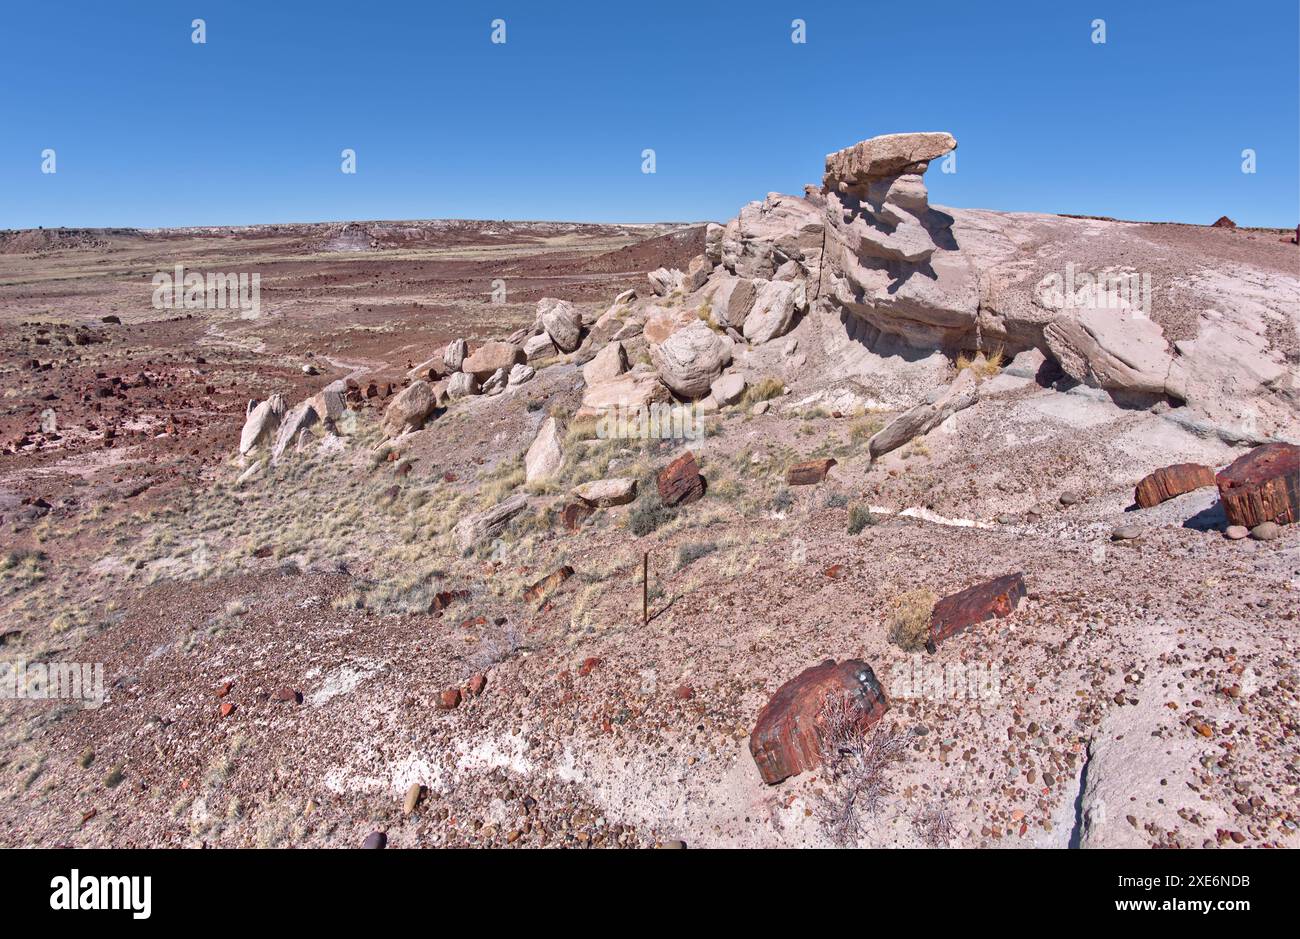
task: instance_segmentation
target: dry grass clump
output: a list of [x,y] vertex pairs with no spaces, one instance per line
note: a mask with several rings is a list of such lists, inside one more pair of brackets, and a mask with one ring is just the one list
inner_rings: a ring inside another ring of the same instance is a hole
[[907,746],[906,736],[892,725],[886,729],[880,722],[864,729],[860,712],[852,699],[831,697],[823,706],[818,719],[823,729],[821,750],[826,788],[819,793],[819,817],[824,828],[837,844],[846,845],[854,843],[864,832],[866,819],[877,810],[883,796],[892,790],[887,777],[890,765],[902,758]]
[[906,651],[917,651],[925,647],[928,636],[931,614],[938,597],[933,591],[923,588],[918,588],[899,595],[892,600],[887,621],[890,641]]
[[742,406],[748,406],[784,395],[785,391],[785,383],[780,379],[768,376],[747,387],[740,402]]
[[991,377],[997,374],[1002,370],[1005,360],[1005,354],[1003,348],[999,347],[991,351],[983,354],[977,353],[973,358],[965,353],[961,353],[956,360],[956,367],[959,372],[968,368],[972,369],[980,379]]

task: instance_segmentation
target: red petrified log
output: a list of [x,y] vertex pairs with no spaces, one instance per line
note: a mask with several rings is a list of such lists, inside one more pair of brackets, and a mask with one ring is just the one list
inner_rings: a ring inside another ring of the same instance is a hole
[[566,580],[574,574],[574,569],[570,566],[564,565],[554,571],[550,574],[538,581],[525,590],[524,595],[525,601],[530,603],[538,600],[555,589]]
[[1282,442],[1257,447],[1233,462],[1216,476],[1221,501],[1229,524],[1252,528],[1266,521],[1284,524],[1300,521],[1300,447]]
[[1142,508],[1149,508],[1190,491],[1215,484],[1215,476],[1211,468],[1196,463],[1180,463],[1158,469],[1140,480],[1135,488],[1134,500]]
[[664,505],[671,506],[690,503],[702,497],[705,490],[705,483],[698,470],[698,466],[693,452],[688,451],[658,473],[657,484],[659,495]]
[[788,485],[808,485],[822,482],[831,468],[838,462],[832,458],[805,461],[795,464],[789,467],[786,480]]
[[817,767],[822,759],[823,713],[829,698],[835,704],[833,696],[844,700],[859,716],[860,725],[865,729],[879,720],[888,707],[886,696],[869,665],[860,660],[850,659],[837,664],[830,659],[807,669],[780,687],[759,714],[750,739],[750,751],[764,781],[773,785],[790,776]]
[[932,611],[927,649],[933,653],[938,644],[977,623],[993,618],[1007,617],[1025,596],[1025,587],[1022,573],[1013,573],[968,588],[939,600]]

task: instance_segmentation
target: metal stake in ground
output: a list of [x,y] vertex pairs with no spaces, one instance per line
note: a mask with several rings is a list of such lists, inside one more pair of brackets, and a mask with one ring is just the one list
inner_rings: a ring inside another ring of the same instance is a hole
[[643,625],[648,625],[648,558],[649,554],[647,550],[643,555]]

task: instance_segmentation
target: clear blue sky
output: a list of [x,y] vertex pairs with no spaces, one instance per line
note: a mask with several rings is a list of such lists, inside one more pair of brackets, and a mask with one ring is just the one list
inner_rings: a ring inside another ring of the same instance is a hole
[[[959,141],[957,174],[928,173],[932,199],[939,204],[1208,223],[1225,213],[1243,225],[1294,226],[1300,219],[1300,29],[1297,0],[1007,0],[932,0],[926,3],[838,2],[539,2],[403,0],[289,2],[8,0],[0,13],[0,227],[143,226],[444,217],[634,221],[728,219],[747,201],[819,181],[824,153],[880,133],[948,129]],[[339,172],[341,149],[357,150],[357,175]],[[207,44],[192,44],[190,20],[206,19]],[[807,20],[807,43],[790,42],[791,19]],[[506,44],[490,43],[490,21],[507,21]],[[57,174],[41,174],[41,151],[57,152]],[[656,150],[657,174],[641,173],[642,149]],[[1245,147],[1257,151],[1257,173],[1240,172]],[[1095,18],[1106,20],[1106,44],[1090,41]]]

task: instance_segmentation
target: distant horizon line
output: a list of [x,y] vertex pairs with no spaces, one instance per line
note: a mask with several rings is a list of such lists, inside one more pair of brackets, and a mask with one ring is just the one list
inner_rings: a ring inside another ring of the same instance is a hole
[[[494,218],[459,216],[411,218],[330,219],[233,223],[198,223],[174,225],[70,225],[0,228],[2,234],[44,231],[164,233],[198,229],[251,229],[296,226],[399,224],[415,224],[445,222],[512,224],[641,227],[687,227],[711,224],[727,224],[713,219],[636,221],[602,221],[579,219],[554,219]],[[1082,213],[992,209],[966,207],[975,211],[990,211],[1010,215],[1045,215],[1057,217],[1107,221],[1129,224],[1181,225],[1197,227],[1213,227],[1216,222],[1192,222],[1169,219],[1130,219]],[[1241,230],[1288,232],[1295,230],[1288,226],[1234,225]],[[934,204],[933,208],[943,210],[957,207]]]

